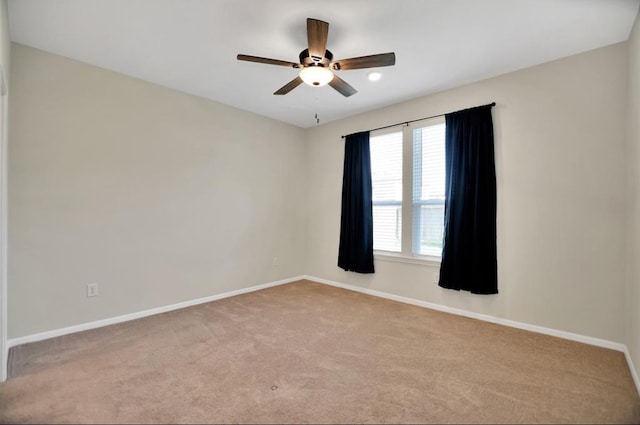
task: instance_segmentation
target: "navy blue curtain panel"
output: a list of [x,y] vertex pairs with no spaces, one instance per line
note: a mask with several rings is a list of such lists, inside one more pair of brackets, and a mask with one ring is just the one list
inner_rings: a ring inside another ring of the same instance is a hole
[[446,174],[445,181],[445,205],[444,236],[439,286],[455,290],[465,290],[477,294],[498,294],[497,277],[496,217],[496,185],[493,124],[490,105],[446,114],[445,157]]
[[348,135],[345,139],[345,150],[342,195],[341,224],[338,266],[347,271],[362,273],[374,273],[373,254],[373,223],[372,190],[369,133],[368,131]]

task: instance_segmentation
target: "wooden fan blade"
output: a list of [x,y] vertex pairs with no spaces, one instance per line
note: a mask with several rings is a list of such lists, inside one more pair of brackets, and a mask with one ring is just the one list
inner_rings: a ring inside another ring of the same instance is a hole
[[275,92],[274,91],[274,95],[285,95],[298,86],[303,83],[303,81],[299,76],[294,79]]
[[343,95],[343,96],[348,97],[358,92],[355,89],[335,74],[333,78],[328,84]]
[[339,60],[332,62],[330,66],[335,70],[347,70],[377,67],[391,66],[395,64],[395,53],[391,52],[389,53],[379,54]]
[[328,36],[329,23],[311,18],[307,18],[307,31],[309,56],[316,62],[321,62],[325,55]]
[[238,60],[245,61],[275,65],[277,65],[295,68],[299,68],[300,64],[292,62],[260,57],[241,54],[238,54],[237,57]]

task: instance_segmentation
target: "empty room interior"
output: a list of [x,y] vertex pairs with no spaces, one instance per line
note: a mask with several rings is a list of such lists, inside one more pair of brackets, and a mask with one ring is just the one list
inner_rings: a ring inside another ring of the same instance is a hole
[[322,1],[273,0],[0,0],[0,423],[640,423],[640,0],[367,0]]

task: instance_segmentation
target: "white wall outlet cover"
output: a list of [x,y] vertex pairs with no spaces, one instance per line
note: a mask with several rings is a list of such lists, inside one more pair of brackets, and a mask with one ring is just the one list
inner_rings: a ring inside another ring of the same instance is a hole
[[98,296],[98,285],[97,283],[93,283],[91,284],[87,284],[87,297],[93,297]]

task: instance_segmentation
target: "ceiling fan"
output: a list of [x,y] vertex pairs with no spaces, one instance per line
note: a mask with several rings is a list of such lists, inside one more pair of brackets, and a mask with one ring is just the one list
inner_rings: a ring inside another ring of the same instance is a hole
[[329,23],[317,19],[307,18],[307,28],[308,48],[299,53],[299,63],[241,54],[236,55],[238,60],[290,67],[300,70],[299,75],[274,93],[274,95],[285,95],[304,82],[312,86],[320,86],[329,85],[347,98],[356,93],[355,89],[335,74],[334,71],[390,66],[395,64],[395,56],[394,52],[338,60],[334,61],[332,52],[326,50]]

